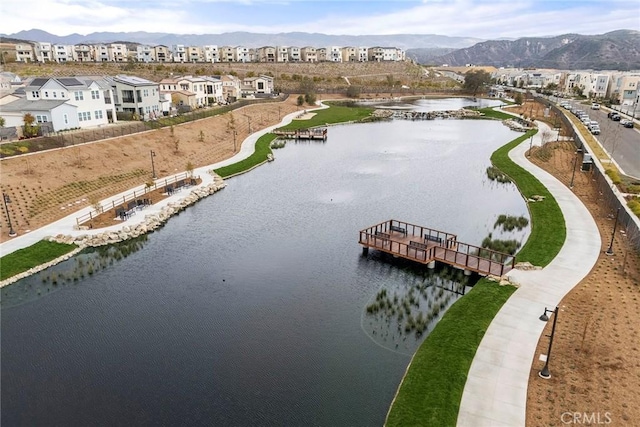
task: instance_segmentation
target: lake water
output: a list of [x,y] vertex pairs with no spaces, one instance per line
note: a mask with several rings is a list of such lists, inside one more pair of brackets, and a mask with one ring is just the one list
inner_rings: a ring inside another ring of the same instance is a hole
[[[519,135],[498,122],[466,120],[398,121],[330,127],[327,142],[289,142],[275,153],[276,161],[228,181],[228,187],[172,218],[164,228],[135,243],[137,251],[125,247],[125,257],[105,249],[82,255],[2,290],[2,421],[4,425],[190,425],[380,426],[411,356],[425,336],[401,330],[402,322],[366,312],[383,288],[401,304],[413,294],[412,317],[432,306],[452,304],[458,296],[443,287],[465,288],[458,270],[444,269],[432,273],[372,252],[363,258],[357,231],[392,218],[457,234],[460,241],[477,244],[490,232],[499,213],[528,217],[526,206],[513,184],[496,184],[485,177],[490,155],[497,148]],[[455,107],[470,100],[440,100]],[[504,237],[526,238],[527,230]],[[417,109],[434,101],[417,100]],[[444,310],[429,323],[428,333]]]

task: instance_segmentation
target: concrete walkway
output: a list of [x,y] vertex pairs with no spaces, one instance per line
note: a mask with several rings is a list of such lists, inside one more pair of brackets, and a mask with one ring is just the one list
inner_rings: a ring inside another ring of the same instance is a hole
[[[131,227],[143,222],[146,215],[159,213],[163,207],[170,203],[175,203],[189,195],[190,190],[175,193],[159,202],[140,211],[124,222],[108,227],[89,230],[75,230],[76,218],[93,211],[92,207],[86,207],[64,218],[40,228],[18,236],[0,244],[0,257],[36,243],[46,237],[61,234],[73,236],[97,234],[107,231],[118,231],[126,226]],[[284,116],[279,124],[271,126],[250,135],[241,143],[239,152],[230,158],[215,164],[194,169],[194,176],[202,177],[202,183],[192,189],[207,185],[213,182],[213,177],[208,171],[235,163],[248,157],[255,151],[255,144],[259,138],[275,129],[290,123],[293,119],[300,115],[300,112],[294,112]],[[120,202],[123,196],[131,194],[134,190],[143,193],[145,186],[141,185],[101,201],[101,205],[107,205],[113,201]],[[161,182],[169,176],[155,181]],[[328,108],[324,106],[319,108]]]
[[[511,159],[538,178],[555,197],[565,218],[567,238],[560,252],[552,262],[542,270],[523,271],[513,270],[507,274],[509,279],[520,287],[504,305],[493,320],[481,342],[471,366],[462,396],[457,425],[463,427],[502,426],[507,427],[525,427],[528,382],[534,359],[542,367],[536,348],[546,323],[538,319],[546,308],[553,309],[567,293],[587,275],[596,262],[602,246],[599,232],[595,222],[588,210],[571,190],[551,175],[529,162],[525,155],[530,143],[528,139],[508,153]],[[540,145],[542,132],[549,127],[538,121],[539,131],[533,140],[534,145]],[[533,381],[546,381],[537,376]],[[549,368],[553,376],[553,363]],[[558,319],[562,322],[562,313]]]

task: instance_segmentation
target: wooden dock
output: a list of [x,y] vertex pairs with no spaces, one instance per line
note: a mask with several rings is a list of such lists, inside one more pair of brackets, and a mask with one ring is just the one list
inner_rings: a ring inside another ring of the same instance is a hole
[[327,140],[327,128],[313,128],[311,129],[301,129],[288,131],[280,130],[276,130],[272,132],[280,138],[292,139],[311,140]]
[[389,220],[360,231],[359,243],[363,246],[363,253],[368,253],[369,247],[402,258],[425,264],[431,267],[435,266],[435,262],[441,262],[466,271],[477,273],[484,276],[489,275],[502,276],[514,267],[515,259],[512,255],[464,243],[458,241],[456,235],[396,220]]

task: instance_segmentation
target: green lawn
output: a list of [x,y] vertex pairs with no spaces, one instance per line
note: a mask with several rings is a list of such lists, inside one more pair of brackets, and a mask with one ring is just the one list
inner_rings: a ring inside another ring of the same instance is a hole
[[546,200],[539,202],[532,202],[528,203],[531,219],[531,235],[516,257],[516,261],[528,261],[535,265],[545,267],[557,255],[565,241],[566,233],[565,221],[561,211],[555,199],[542,183],[528,172],[511,161],[508,156],[508,152],[517,145],[535,134],[538,130],[531,130],[522,136],[495,151],[491,157],[492,163],[514,181],[525,199],[531,198],[534,194],[544,196]]
[[270,146],[271,142],[277,137],[273,134],[266,134],[259,138],[255,146],[255,151],[247,158],[236,163],[214,170],[214,172],[224,178],[246,171],[263,162],[266,161],[268,154],[272,153]]
[[360,121],[369,117],[374,109],[367,107],[344,106],[333,102],[325,102],[331,108],[314,111],[315,115],[311,118],[307,120],[294,120],[289,124],[278,129],[289,130],[304,129],[336,123],[342,123],[356,121]]
[[[515,290],[512,286],[501,286],[482,278],[469,293],[452,305],[417,351],[390,410],[386,425],[391,426],[456,426],[460,402],[469,370],[479,344],[493,318]],[[546,188],[533,176],[508,158],[508,151],[535,134],[538,130],[532,130],[495,151],[490,159],[494,165],[512,178],[525,199],[535,195],[546,196],[543,202],[529,203],[532,230],[529,238],[515,258],[519,261],[528,261],[535,265],[545,266],[558,254],[566,238],[565,220],[556,201]]]
[[507,299],[515,292],[516,288],[511,286],[501,286],[482,278],[471,291],[451,306],[415,354],[411,366],[404,379],[395,401],[388,415],[386,426],[455,426],[462,394],[470,366],[479,344],[491,321]]
[[0,258],[0,280],[4,280],[13,276],[50,261],[63,255],[77,248],[77,246],[72,244],[65,244],[47,241],[42,240],[26,248],[21,249],[4,256]]

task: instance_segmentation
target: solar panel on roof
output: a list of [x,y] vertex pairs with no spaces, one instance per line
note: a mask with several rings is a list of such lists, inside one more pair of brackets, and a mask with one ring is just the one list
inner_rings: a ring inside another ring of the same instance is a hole
[[83,83],[78,80],[74,78],[58,78],[57,80],[61,83],[66,86],[83,86]]
[[41,86],[45,84],[48,80],[47,78],[35,78],[30,84],[30,86]]

